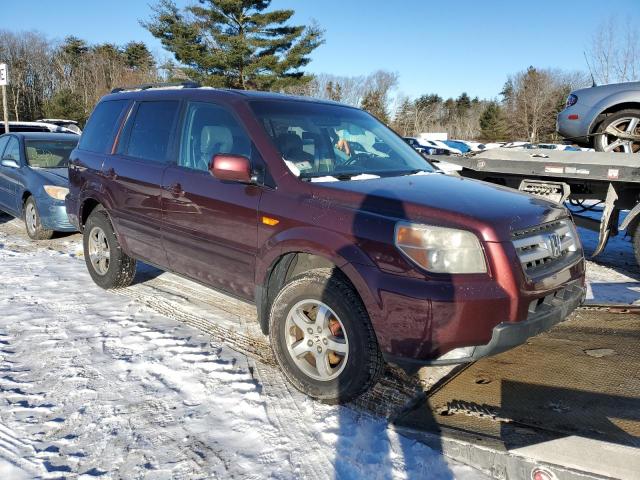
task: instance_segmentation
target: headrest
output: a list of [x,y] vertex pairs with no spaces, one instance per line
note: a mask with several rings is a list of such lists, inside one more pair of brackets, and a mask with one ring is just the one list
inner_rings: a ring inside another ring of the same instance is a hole
[[229,153],[233,146],[233,136],[229,128],[222,126],[203,126],[201,133],[201,151],[204,153],[208,153],[214,150],[218,153]]

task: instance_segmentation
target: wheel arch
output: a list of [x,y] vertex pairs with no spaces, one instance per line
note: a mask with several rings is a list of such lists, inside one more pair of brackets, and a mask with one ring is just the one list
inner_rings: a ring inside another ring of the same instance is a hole
[[367,311],[371,315],[372,301],[375,302],[368,290],[367,283],[354,264],[336,254],[328,255],[321,250],[303,249],[293,249],[286,251],[281,251],[270,263],[256,284],[256,304],[259,323],[262,331],[265,335],[269,333],[269,314],[274,299],[285,284],[293,278],[307,271],[320,268],[330,268],[334,270],[348,282],[361,299]]
[[97,207],[103,205],[100,201],[93,197],[89,196],[84,199],[81,203],[79,209],[79,216],[78,216],[80,231],[82,231],[87,220],[92,211]]
[[615,95],[602,101],[594,110],[599,113],[593,116],[593,120],[589,128],[589,134],[593,134],[599,126],[609,115],[614,114],[623,110],[631,109],[640,110],[640,102],[636,101],[620,101]]

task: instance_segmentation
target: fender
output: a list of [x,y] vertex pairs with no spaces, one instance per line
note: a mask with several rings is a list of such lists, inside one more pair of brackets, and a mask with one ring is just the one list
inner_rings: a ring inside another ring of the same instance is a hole
[[264,333],[268,333],[268,295],[266,291],[270,274],[281,257],[289,253],[304,253],[319,256],[333,263],[350,281],[360,296],[370,316],[376,318],[382,307],[382,299],[373,296],[361,270],[372,268],[377,268],[369,256],[350,241],[338,233],[311,226],[291,228],[281,232],[270,238],[261,249],[256,261],[256,304],[258,308],[258,319]]
[[347,263],[376,267],[368,255],[355,246],[354,242],[337,233],[322,228],[311,226],[301,226],[281,231],[269,239],[259,251],[256,266],[256,284],[261,285],[266,281],[267,275],[277,258],[287,253],[299,252],[317,255],[327,259],[341,269]]
[[[105,192],[100,183],[96,182],[86,182],[81,189],[78,198],[78,223],[80,224],[84,214],[83,209],[87,200],[92,200],[102,205],[108,213],[112,208],[113,204],[113,200],[109,194]],[[115,222],[111,221],[113,227],[118,241],[121,247],[125,253],[130,254],[125,238],[121,235]]]
[[[635,103],[640,110],[640,99],[637,95],[637,91],[629,90],[627,91],[619,91],[602,99],[590,109],[590,115],[592,119],[591,123],[589,126],[589,133],[593,133],[595,127],[601,119],[599,118],[602,113],[608,109],[619,104],[623,104]],[[631,98],[631,94],[635,95],[635,100]]]

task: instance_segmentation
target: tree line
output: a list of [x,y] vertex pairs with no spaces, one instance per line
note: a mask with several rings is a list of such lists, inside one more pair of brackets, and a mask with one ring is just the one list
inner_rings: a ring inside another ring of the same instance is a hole
[[[406,137],[422,132],[447,132],[451,138],[476,139],[485,141],[520,140],[535,142],[555,140],[555,118],[570,90],[589,84],[589,75],[532,67],[509,76],[498,96],[492,99],[472,98],[464,92],[457,97],[444,99],[436,93],[427,93],[412,100],[398,92],[398,73],[382,70],[358,76],[339,76],[331,74],[311,74],[305,71],[311,60],[311,53],[324,42],[324,31],[314,23],[307,26],[290,24],[295,11],[288,9],[270,10],[271,0],[202,0],[197,4],[180,9],[170,0],[161,0],[152,7],[150,17],[140,22],[174,58],[160,63],[144,43],[132,41],[122,45],[106,43],[92,45],[81,39],[71,36],[55,43],[38,32],[0,31],[0,60],[9,65],[8,100],[11,120],[33,120],[45,117],[72,118],[83,124],[98,99],[115,87],[162,81],[194,80],[208,86],[232,88],[268,90],[333,100],[364,108]],[[604,23],[594,36],[587,56],[593,79],[602,82],[635,80],[640,76],[640,51],[637,28],[629,24],[623,33],[611,23]]]
[[108,43],[92,45],[81,39],[71,36],[58,43],[52,42],[45,36],[36,32],[14,32],[3,30],[0,34],[0,59],[7,64],[9,69],[8,102],[11,120],[31,121],[41,118],[68,118],[84,123],[99,98],[117,86],[158,81],[159,75],[155,60],[144,43],[133,41],[121,46]]

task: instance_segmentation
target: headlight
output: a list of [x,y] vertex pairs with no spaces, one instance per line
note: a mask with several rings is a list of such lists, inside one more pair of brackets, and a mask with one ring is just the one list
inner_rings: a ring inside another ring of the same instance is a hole
[[577,103],[578,99],[577,95],[571,94],[567,97],[565,108],[568,107],[569,107]]
[[396,226],[395,237],[395,245],[415,263],[429,272],[454,274],[463,273],[487,273],[487,267],[483,251],[477,236],[469,231],[440,227],[399,222]]
[[69,192],[68,188],[56,186],[46,185],[44,188],[45,192],[51,197],[58,200],[64,200],[66,196]]

